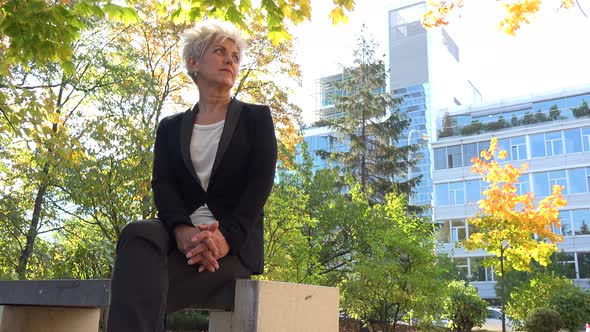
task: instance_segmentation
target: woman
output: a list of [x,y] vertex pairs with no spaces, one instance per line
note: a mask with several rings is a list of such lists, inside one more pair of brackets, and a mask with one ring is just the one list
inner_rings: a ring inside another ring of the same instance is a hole
[[155,203],[158,210],[158,218],[130,223],[123,230],[119,239],[111,289],[112,294],[108,322],[108,331],[163,331],[165,314],[190,305],[206,305],[218,291],[232,285],[236,278],[248,278],[253,274],[261,274],[263,269],[263,207],[272,188],[277,155],[276,139],[270,111],[267,106],[248,104],[231,98],[230,91],[236,80],[245,42],[234,27],[220,22],[208,22],[187,30],[183,35],[183,59],[188,73],[198,87],[200,101],[190,110],[164,118],[158,126],[155,143],[152,182]]

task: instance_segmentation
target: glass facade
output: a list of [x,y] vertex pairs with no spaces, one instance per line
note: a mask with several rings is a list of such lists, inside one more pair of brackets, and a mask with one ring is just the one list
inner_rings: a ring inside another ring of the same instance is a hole
[[[401,135],[398,145],[403,146],[410,144],[423,144],[420,150],[410,157],[418,159],[418,164],[414,167],[408,170],[407,178],[412,178],[422,176],[421,182],[415,189],[414,195],[411,198],[411,204],[416,205],[431,206],[432,202],[432,188],[431,165],[430,151],[428,137],[431,137],[429,132],[430,124],[430,98],[429,87],[426,83],[401,89],[398,89],[393,92],[394,97],[398,97],[402,99],[401,105],[399,106],[401,113],[405,114],[411,121],[410,125]],[[429,208],[424,214],[428,215],[432,214]]]
[[[345,152],[348,148],[347,144],[343,144],[338,140],[333,139],[331,132],[326,131],[322,133],[311,135],[304,135],[303,139],[307,146],[307,151],[310,155],[313,161],[313,171],[330,167],[330,161],[323,159],[319,154],[320,151],[337,152]],[[297,157],[298,162],[302,162],[302,156]]]

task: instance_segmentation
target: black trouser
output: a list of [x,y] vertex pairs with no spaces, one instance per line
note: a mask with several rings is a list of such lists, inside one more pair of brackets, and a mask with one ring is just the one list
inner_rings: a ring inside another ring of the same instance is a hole
[[233,284],[236,278],[249,278],[252,272],[245,268],[236,256],[227,256],[219,260],[220,269],[215,272],[197,272],[197,266],[187,265],[187,259],[176,248],[176,243],[160,220],[152,219],[129,223],[122,231],[117,246],[117,252],[111,286],[111,298],[107,332],[131,331],[138,332],[159,332],[164,330],[164,318],[166,314],[193,304],[206,305],[211,297],[218,291]]

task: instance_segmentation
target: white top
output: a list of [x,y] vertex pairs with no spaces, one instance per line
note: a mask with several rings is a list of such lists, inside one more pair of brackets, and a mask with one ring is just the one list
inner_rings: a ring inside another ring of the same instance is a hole
[[[194,124],[190,146],[190,155],[193,166],[201,183],[202,188],[207,191],[212,168],[215,158],[223,128],[225,121],[221,121],[216,123],[208,125],[204,125]],[[192,223],[195,225],[206,223],[212,223],[215,219],[207,205],[203,205],[193,212],[190,216]]]

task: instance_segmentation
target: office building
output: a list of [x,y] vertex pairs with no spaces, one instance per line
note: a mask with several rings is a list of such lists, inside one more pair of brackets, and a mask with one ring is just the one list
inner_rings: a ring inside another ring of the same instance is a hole
[[457,242],[468,238],[472,229],[468,221],[478,210],[477,201],[481,199],[486,184],[479,175],[470,173],[471,159],[480,151],[488,148],[492,137],[498,137],[498,149],[507,151],[508,157],[500,163],[509,163],[518,168],[523,163],[528,164],[528,169],[519,180],[518,193],[534,192],[537,201],[549,195],[554,184],[566,186],[563,193],[568,205],[560,210],[561,228],[553,229],[565,238],[558,246],[562,253],[557,256],[566,271],[565,275],[579,285],[588,288],[590,276],[590,107],[590,87],[576,89],[541,95],[536,95],[488,104],[461,106],[449,109],[447,114],[438,119],[437,141],[432,143],[433,160],[434,212],[435,221],[439,226],[439,239],[443,244],[443,250],[451,255],[463,278],[470,280],[478,287],[481,296],[485,298],[495,298],[494,283],[496,277],[492,268],[482,266],[481,261],[487,254],[482,251],[471,252],[456,246]]

